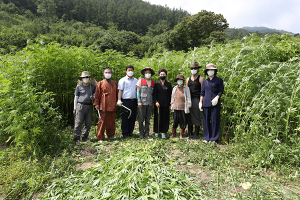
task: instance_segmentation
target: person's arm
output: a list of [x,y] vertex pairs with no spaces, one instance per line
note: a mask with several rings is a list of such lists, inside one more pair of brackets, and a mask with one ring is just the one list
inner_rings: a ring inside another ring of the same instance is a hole
[[141,91],[139,86],[137,86],[137,95],[138,107],[142,107],[141,98]]
[[189,78],[187,78],[186,81],[186,86],[188,86],[188,82]]
[[122,94],[123,90],[119,90],[118,95],[118,101],[121,101]]
[[77,105],[79,96],[75,96],[74,101],[74,112],[76,109]]
[[99,107],[101,98],[100,94],[101,92],[101,88],[100,90],[101,86],[101,81],[99,82],[98,83],[96,87],[95,97],[94,102],[95,107],[98,111]]
[[153,101],[158,108],[160,106],[158,100],[158,83],[155,83],[154,86],[153,97]]
[[219,84],[219,89],[218,87],[219,91],[219,92],[217,96],[218,96],[219,99],[222,95],[224,91],[224,88],[223,81],[224,80],[220,79]]
[[200,76],[199,81],[202,87],[202,84],[205,79],[204,77]]

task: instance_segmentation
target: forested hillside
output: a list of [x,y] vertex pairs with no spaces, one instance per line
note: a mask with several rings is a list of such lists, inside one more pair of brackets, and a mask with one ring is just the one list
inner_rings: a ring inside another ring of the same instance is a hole
[[187,12],[180,9],[171,9],[167,7],[152,5],[141,0],[28,0],[24,1],[16,0],[2,0],[6,4],[12,3],[18,8],[9,11],[17,12],[20,14],[24,14],[31,12],[33,15],[42,17],[49,18],[53,21],[62,19],[63,21],[70,20],[74,20],[82,22],[89,22],[98,26],[101,26],[106,29],[108,28],[110,23],[116,24],[119,30],[126,30],[135,32],[135,33],[144,35],[148,30],[148,26],[157,24],[162,20],[166,20],[169,28],[173,28],[176,24],[180,22],[182,18],[188,15]]
[[26,1],[6,0],[0,0],[0,50],[2,54],[13,52],[26,46],[28,41],[33,42],[43,41],[44,43],[55,42],[65,45],[89,47],[103,51],[106,49],[113,49],[128,54],[130,51],[132,55],[143,57],[149,50],[160,49],[156,46],[163,42],[164,33],[171,29],[182,20],[183,17],[188,16],[186,11],[160,6],[150,4],[141,0],[126,0],[122,1],[112,0],[68,0],[64,1],[60,0],[30,0]]

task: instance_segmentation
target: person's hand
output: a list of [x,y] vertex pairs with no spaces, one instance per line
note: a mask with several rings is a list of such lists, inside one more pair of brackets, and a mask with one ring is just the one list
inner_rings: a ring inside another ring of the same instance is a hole
[[73,112],[74,115],[76,115],[76,109],[74,109]]
[[138,107],[142,107],[142,103],[138,103]]
[[218,97],[217,96],[211,101],[212,105],[213,106],[217,105],[218,101]]
[[199,110],[202,111],[203,111],[202,104],[202,102],[199,102]]
[[154,105],[156,105],[156,107],[160,107],[160,104],[158,102]]
[[117,106],[122,106],[123,102],[120,100],[117,101]]
[[98,110],[99,110],[99,105],[95,105],[95,109]]

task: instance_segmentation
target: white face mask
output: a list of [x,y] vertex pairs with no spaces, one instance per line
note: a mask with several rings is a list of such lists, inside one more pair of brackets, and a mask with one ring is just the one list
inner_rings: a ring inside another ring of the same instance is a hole
[[110,79],[112,75],[113,74],[104,74],[104,75],[106,79]]
[[133,76],[134,72],[132,71],[128,71],[127,74],[129,76]]
[[183,80],[177,80],[177,84],[179,85],[183,85]]
[[146,74],[145,75],[146,78],[150,78],[151,76],[152,75],[148,73]]
[[192,68],[191,72],[194,76],[197,72],[197,70],[193,69]]
[[89,83],[89,78],[84,78],[82,79],[84,83]]
[[210,70],[208,71],[207,72],[208,76],[213,76],[215,72],[213,71],[215,70]]

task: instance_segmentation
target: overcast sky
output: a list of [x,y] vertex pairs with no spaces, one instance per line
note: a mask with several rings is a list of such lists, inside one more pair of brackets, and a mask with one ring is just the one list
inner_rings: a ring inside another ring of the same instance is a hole
[[279,30],[283,30],[295,33],[300,33],[300,0],[143,0],[150,3],[164,6],[166,5],[170,8],[181,8],[185,10],[191,14],[196,14],[202,10],[212,11],[217,14],[222,14],[226,18],[230,28],[240,28],[246,26],[264,26],[270,28],[274,28]]

